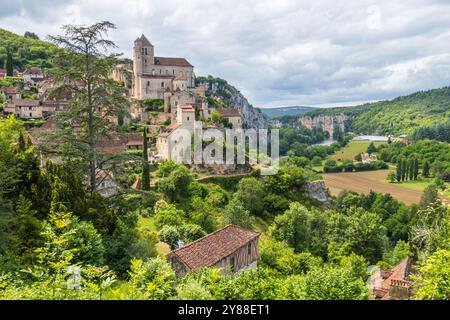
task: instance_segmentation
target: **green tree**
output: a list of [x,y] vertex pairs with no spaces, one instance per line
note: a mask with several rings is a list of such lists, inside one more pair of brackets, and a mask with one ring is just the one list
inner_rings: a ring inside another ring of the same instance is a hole
[[189,197],[189,188],[193,180],[193,179],[188,169],[184,166],[179,166],[171,172],[168,177],[160,179],[156,185],[158,190],[164,194],[165,198],[171,202],[177,202],[179,203]]
[[[81,166],[81,172],[88,172],[90,192],[95,192],[99,185],[97,178],[97,170],[110,166],[118,158],[105,155],[98,151],[97,146],[102,141],[109,140],[111,136],[118,133],[118,128],[112,118],[125,114],[129,101],[123,94],[123,88],[110,78],[110,73],[115,62],[115,55],[108,55],[108,50],[115,48],[115,44],[105,37],[106,32],[116,27],[111,22],[102,22],[89,26],[83,26],[67,25],[63,27],[64,35],[49,37],[53,42],[63,48],[55,58],[55,66],[51,71],[56,83],[62,83],[53,90],[52,95],[58,95],[61,91],[72,94],[68,111],[62,112],[55,118],[58,129],[49,136],[47,147],[55,150],[66,158],[77,159]],[[66,127],[66,123],[76,123],[80,129],[76,131]]]
[[413,164],[413,180],[417,180],[418,179],[419,171],[419,163],[418,159],[414,157]]
[[147,191],[150,190],[150,171],[148,155],[148,150],[147,133],[147,129],[145,126],[143,134],[144,143],[143,148],[143,161],[142,182],[142,189]]
[[131,263],[131,271],[129,272],[130,282],[134,288],[140,292],[145,299],[154,300],[166,300],[171,298],[175,293],[175,275],[171,268],[165,259],[161,258],[154,258],[144,262],[141,260],[133,259]]
[[437,187],[434,185],[430,185],[425,188],[421,197],[420,204],[419,203],[420,208],[424,209],[428,206],[435,203],[439,198],[438,195]]
[[235,196],[224,209],[223,219],[223,223],[226,225],[230,224],[238,226],[245,228],[251,228],[253,224],[253,219],[249,212],[239,200]]
[[160,229],[158,233],[159,239],[169,245],[172,250],[176,248],[178,241],[181,240],[180,232],[179,232],[177,227],[169,225],[165,225]]
[[399,158],[396,165],[396,178],[398,182],[402,182],[403,172],[404,168],[403,167],[403,162],[402,158]]
[[301,252],[306,251],[309,247],[310,238],[309,212],[304,206],[295,202],[290,204],[290,208],[282,215],[276,217],[273,225],[270,229],[271,236],[276,240],[285,242],[297,252]]
[[406,181],[408,177],[408,171],[409,169],[408,164],[408,160],[405,158],[403,158],[402,161],[402,176],[401,180],[404,181]]
[[425,160],[423,164],[422,171],[422,175],[425,177],[429,177],[430,175],[430,164],[429,162]]
[[40,40],[39,39],[38,35],[32,32],[27,31],[24,33],[24,37],[36,40]]
[[9,77],[13,77],[14,75],[13,73],[14,69],[13,62],[13,58],[11,50],[12,49],[8,47],[7,50],[7,57],[5,61],[5,63],[6,75]]
[[235,196],[244,206],[251,214],[257,215],[261,216],[264,209],[264,197],[266,193],[262,184],[258,179],[252,177],[250,178],[245,178],[239,181],[235,195]]
[[377,152],[377,150],[373,142],[371,142],[367,148],[366,153],[370,154],[369,155]]
[[449,283],[450,275],[450,251],[442,249],[437,251],[427,258],[423,264],[418,268],[420,272],[418,275],[414,276],[415,284],[417,291],[413,298],[417,300],[450,300],[450,287]]
[[184,212],[176,208],[175,204],[170,204],[163,200],[159,200],[155,206],[155,214],[154,218],[156,226],[160,229],[166,225],[172,225],[170,226],[180,227],[184,222],[183,215],[184,217]]
[[354,276],[350,271],[343,268],[327,266],[329,267],[316,268],[309,272],[307,274],[305,278],[305,294],[308,299],[313,300],[359,300],[368,299],[368,289],[363,279]]

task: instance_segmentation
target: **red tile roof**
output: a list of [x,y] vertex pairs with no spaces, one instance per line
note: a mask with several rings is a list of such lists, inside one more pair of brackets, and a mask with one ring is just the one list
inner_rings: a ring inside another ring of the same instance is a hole
[[18,88],[14,87],[5,87],[0,90],[2,91],[6,94],[15,94],[19,93],[19,92]]
[[224,117],[240,117],[240,111],[239,109],[231,108],[229,109],[217,109],[216,111]]
[[373,288],[373,292],[377,298],[384,300],[389,300],[393,299],[389,294],[390,289],[391,285],[408,287],[410,284],[409,276],[412,271],[411,269],[412,259],[408,258],[403,259],[399,264],[388,270],[381,271],[381,283],[377,283]]
[[221,229],[216,231],[181,248],[175,250],[168,254],[168,257],[175,256],[182,262],[192,271],[196,271],[206,267],[212,266],[223,259],[229,256],[259,236],[259,233],[248,230],[233,225],[229,225]]
[[25,99],[16,99],[12,101],[12,105],[13,104],[17,106],[21,106],[28,107],[38,106],[39,104],[39,100]]
[[171,66],[186,67],[192,67],[192,65],[184,58],[161,57],[155,57],[155,65]]
[[26,75],[43,75],[43,72],[41,68],[37,67],[30,67],[25,70],[23,74]]

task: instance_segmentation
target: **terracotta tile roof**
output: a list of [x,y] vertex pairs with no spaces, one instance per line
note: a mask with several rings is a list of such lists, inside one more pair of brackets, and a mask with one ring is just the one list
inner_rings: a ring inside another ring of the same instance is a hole
[[181,124],[177,123],[172,123],[172,124],[165,128],[158,136],[159,137],[166,138],[171,135],[173,131],[174,131],[180,127],[181,127]]
[[39,104],[39,100],[25,99],[16,99],[12,101],[12,105],[13,104],[17,106],[21,106],[28,107],[38,106]]
[[131,134],[119,137],[99,139],[96,146],[97,150],[106,153],[121,153],[127,151],[127,145],[143,145],[143,136],[140,134]]
[[19,93],[19,92],[18,88],[14,87],[5,87],[0,90],[6,94],[15,94]]
[[381,283],[377,283],[373,288],[373,292],[377,298],[384,300],[391,300],[392,298],[389,294],[390,289],[391,285],[398,286],[403,286],[407,287],[410,286],[410,282],[409,277],[412,271],[411,266],[412,262],[412,258],[406,258],[398,264],[389,270],[384,270],[380,272],[381,280],[380,278]]
[[41,68],[37,67],[29,67],[31,68],[27,68],[23,73],[25,75],[43,75],[43,72]]
[[224,117],[240,117],[240,111],[239,109],[231,108],[229,109],[217,109],[216,111]]
[[192,65],[184,58],[161,57],[155,57],[155,65],[171,66],[186,67],[192,67]]
[[183,105],[181,106],[180,107],[181,111],[184,112],[194,112],[193,106],[191,105]]
[[168,254],[168,256],[175,256],[187,266],[192,271],[196,271],[206,267],[212,266],[223,259],[229,256],[259,236],[259,233],[248,230],[233,225],[229,225],[221,229],[216,231],[181,248],[175,250]]

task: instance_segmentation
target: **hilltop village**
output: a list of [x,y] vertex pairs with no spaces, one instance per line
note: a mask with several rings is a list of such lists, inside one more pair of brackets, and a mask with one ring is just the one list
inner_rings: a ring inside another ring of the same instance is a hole
[[[124,95],[130,98],[132,102],[129,108],[128,116],[121,121],[146,126],[149,133],[150,160],[160,161],[172,159],[171,150],[171,136],[174,131],[179,128],[187,129],[193,132],[195,121],[201,122],[204,128],[242,128],[243,122],[241,113],[239,108],[228,108],[223,104],[219,109],[207,99],[205,86],[196,86],[194,68],[185,58],[162,57],[154,56],[155,48],[143,34],[134,41],[132,66],[127,64],[117,64],[111,74],[111,78],[124,85]],[[53,129],[53,114],[68,110],[70,96],[62,94],[55,96],[50,94],[55,83],[51,76],[45,74],[41,68],[31,67],[21,73],[14,69],[14,76],[23,78],[23,82],[19,82],[14,86],[0,88],[0,94],[4,94],[7,100],[3,112],[6,116],[13,114],[19,119],[30,121],[44,121],[43,125],[38,128],[32,128],[31,134]],[[142,150],[144,145],[142,134],[130,134],[97,146],[104,152],[123,152],[129,150]],[[6,77],[6,69],[0,69],[0,77]],[[220,103],[221,97],[214,97],[212,101]],[[119,119],[110,119],[117,123]]]

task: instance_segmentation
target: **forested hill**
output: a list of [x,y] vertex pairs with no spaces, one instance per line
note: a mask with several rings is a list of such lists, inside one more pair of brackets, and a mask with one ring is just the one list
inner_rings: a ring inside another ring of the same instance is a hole
[[21,71],[29,67],[37,66],[43,68],[52,68],[52,59],[57,51],[60,50],[56,45],[46,41],[38,40],[37,36],[31,33],[27,33],[27,36],[18,35],[3,29],[0,29],[0,68],[4,67],[7,54],[7,50],[10,50],[13,56],[13,67],[18,70]]
[[298,115],[316,110],[316,108],[307,106],[290,106],[286,107],[282,107],[266,108],[261,108],[261,111],[267,116],[272,118],[276,118],[286,116],[293,116]]
[[370,103],[353,107],[343,107],[317,110],[304,114],[308,116],[346,114],[352,118],[351,130],[357,133],[374,134],[386,135],[387,134],[397,135],[402,134],[410,134],[419,128],[442,123],[450,122],[450,87],[443,87],[443,88],[417,92],[409,95],[399,97],[393,100]]

